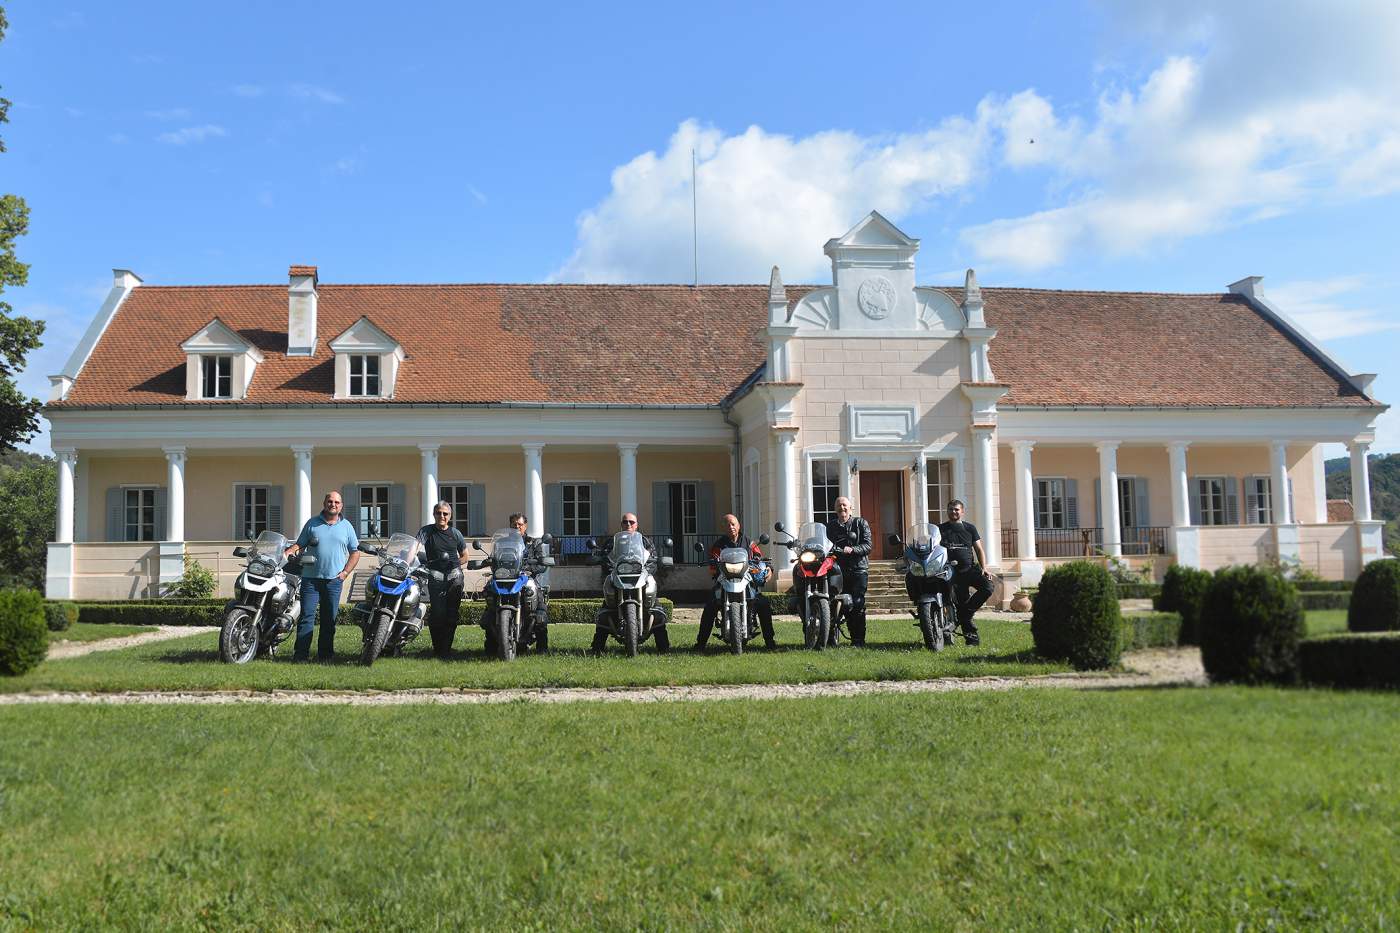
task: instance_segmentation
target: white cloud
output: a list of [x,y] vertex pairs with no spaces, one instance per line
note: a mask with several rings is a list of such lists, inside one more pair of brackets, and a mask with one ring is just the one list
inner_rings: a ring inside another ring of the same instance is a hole
[[289,95],[295,98],[329,104],[344,104],[344,98],[332,91],[323,87],[304,83],[295,83],[288,86],[287,91]]
[[1272,303],[1299,323],[1313,336],[1320,340],[1338,339],[1400,328],[1400,320],[1375,309],[1351,306],[1337,299],[1365,287],[1366,281],[1363,276],[1343,276],[1320,280],[1302,280],[1266,286],[1266,294]]
[[159,142],[175,145],[186,145],[192,143],[199,143],[208,139],[227,136],[227,132],[223,127],[213,124],[187,127],[178,130],[161,134],[156,137]]
[[707,282],[766,281],[772,263],[780,264],[787,282],[816,278],[828,262],[820,250],[825,239],[841,233],[873,207],[894,219],[931,198],[962,190],[974,181],[988,135],[987,117],[976,122],[954,117],[928,131],[872,139],[841,130],[797,138],[769,133],[756,125],[733,137],[691,120],[680,124],[663,153],[646,152],[614,170],[610,194],[580,217],[575,252],[552,276],[563,281],[690,281],[692,273],[691,149],[698,161],[700,275]]

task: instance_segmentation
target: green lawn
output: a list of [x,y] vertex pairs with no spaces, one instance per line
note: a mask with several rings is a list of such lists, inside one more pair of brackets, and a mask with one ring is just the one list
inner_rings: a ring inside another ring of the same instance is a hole
[[738,928],[1251,929],[1303,927],[1342,930],[1393,928],[1400,913],[1400,696],[1299,690],[1221,689],[1095,693],[1057,691],[647,705],[361,708],[0,707],[0,927],[174,929]]
[[432,658],[426,631],[403,658],[383,658],[368,670],[358,665],[359,628],[342,627],[337,630],[338,659],[331,665],[290,663],[290,644],[276,661],[256,661],[238,667],[217,661],[217,634],[205,634],[73,659],[46,662],[22,678],[0,678],[0,692],[55,689],[113,691],[137,689],[374,689],[387,690],[417,687],[469,687],[473,688],[828,681],[850,679],[896,680],[951,676],[1020,675],[1068,670],[1067,666],[1034,658],[1029,626],[1019,621],[988,620],[981,624],[982,644],[977,648],[958,647],[936,654],[923,649],[910,619],[872,620],[865,650],[843,649],[818,653],[800,648],[801,632],[797,622],[777,622],[778,652],[766,652],[757,640],[741,658],[714,646],[704,655],[693,651],[696,626],[674,626],[672,654],[660,657],[649,643],[640,657],[628,660],[615,642],[601,659],[585,655],[594,631],[588,625],[551,626],[551,654],[544,656],[527,655],[507,664],[483,657],[484,633],[476,627],[458,629],[455,659],[445,662]]
[[75,623],[62,632],[51,632],[49,637],[51,643],[62,641],[89,642],[121,637],[155,631],[155,626],[112,624]]
[[1319,610],[1311,611],[1306,614],[1308,636],[1347,631],[1347,610],[1342,610]]

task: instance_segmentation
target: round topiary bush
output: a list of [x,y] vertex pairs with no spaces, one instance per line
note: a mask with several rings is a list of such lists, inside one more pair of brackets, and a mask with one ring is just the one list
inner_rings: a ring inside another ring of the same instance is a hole
[[43,660],[47,651],[47,630],[42,598],[38,592],[27,590],[0,590],[0,674],[17,676],[28,672]]
[[1177,612],[1181,618],[1179,645],[1199,645],[1199,624],[1201,603],[1212,578],[1211,572],[1179,565],[1171,565],[1165,574],[1160,594],[1154,602],[1154,608],[1159,611]]
[[1206,593],[1201,609],[1200,642],[1203,664],[1212,681],[1246,683],[1291,683],[1297,680],[1299,643],[1305,631],[1303,610],[1295,586],[1280,574],[1256,567],[1243,566],[1217,571]]
[[1355,584],[1348,608],[1347,626],[1349,630],[1358,632],[1400,630],[1400,560],[1387,559],[1374,561],[1364,567]]
[[1121,656],[1121,617],[1116,586],[1108,571],[1097,564],[1077,560],[1049,570],[1042,578],[1033,606],[1032,631],[1036,653],[1049,659],[1068,660],[1078,670],[1101,669],[1113,666]]
[[61,632],[67,630],[78,620],[79,612],[76,603],[65,601],[45,601],[44,606],[44,612],[48,630],[52,632]]

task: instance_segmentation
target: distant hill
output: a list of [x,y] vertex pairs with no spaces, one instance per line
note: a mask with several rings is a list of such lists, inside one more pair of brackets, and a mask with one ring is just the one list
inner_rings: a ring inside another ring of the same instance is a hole
[[[1400,552],[1400,454],[1371,456],[1368,461],[1372,504],[1372,518],[1387,522],[1385,531],[1386,549],[1392,553]],[[1329,499],[1351,499],[1350,458],[1343,457],[1325,461],[1326,493]]]
[[19,469],[30,466],[45,465],[53,465],[54,458],[22,450],[13,450],[0,455],[0,468],[7,467]]

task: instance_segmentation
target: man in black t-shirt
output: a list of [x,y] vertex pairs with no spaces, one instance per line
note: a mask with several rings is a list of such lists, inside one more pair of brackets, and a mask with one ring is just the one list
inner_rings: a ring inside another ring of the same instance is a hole
[[430,603],[428,622],[434,653],[439,658],[448,658],[459,620],[460,605],[463,598],[462,562],[467,548],[466,538],[452,524],[452,506],[445,501],[440,501],[433,508],[434,523],[422,527],[416,536],[422,547],[421,562],[429,574],[428,592]]
[[[949,558],[954,568],[953,587],[957,618],[968,645],[977,646],[981,641],[973,619],[974,614],[992,595],[993,589],[985,571],[986,557],[980,534],[974,525],[962,520],[965,508],[961,500],[953,499],[947,507],[949,520],[939,525],[943,546],[949,549]],[[974,591],[969,599],[969,587]]]

